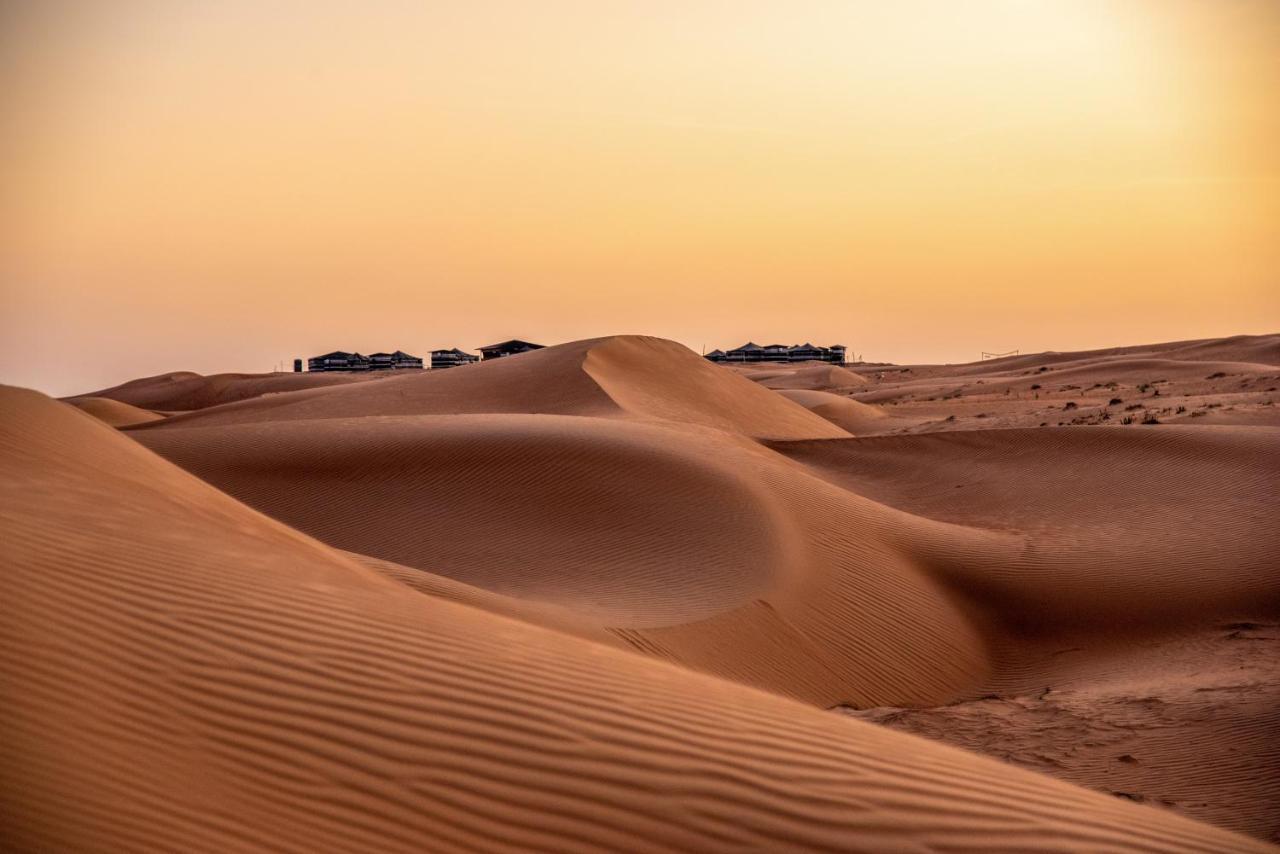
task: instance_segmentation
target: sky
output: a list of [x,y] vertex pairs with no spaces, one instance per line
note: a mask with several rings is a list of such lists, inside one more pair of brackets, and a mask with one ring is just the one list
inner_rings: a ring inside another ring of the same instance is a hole
[[706,350],[745,342],[842,344],[869,361],[975,361],[981,352],[1067,350],[1280,330],[1280,4],[1272,0],[777,0],[327,2],[323,0],[118,0],[110,3],[46,0],[0,7],[0,381],[65,395],[168,371],[263,371],[329,350],[468,349],[515,336],[546,344],[618,333],[650,333]]

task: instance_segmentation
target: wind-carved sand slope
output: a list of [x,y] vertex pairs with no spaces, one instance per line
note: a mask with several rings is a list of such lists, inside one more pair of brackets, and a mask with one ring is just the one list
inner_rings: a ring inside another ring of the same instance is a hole
[[4,689],[0,816],[7,844],[21,850],[597,850],[602,849],[1055,850],[1266,851],[1260,842],[930,742],[833,715],[792,700],[430,595],[377,572],[208,486],[84,413],[31,392],[0,389],[0,516],[5,522],[0,675]]

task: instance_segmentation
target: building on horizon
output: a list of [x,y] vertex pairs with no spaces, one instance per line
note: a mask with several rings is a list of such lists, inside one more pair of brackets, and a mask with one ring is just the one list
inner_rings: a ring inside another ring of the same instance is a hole
[[460,366],[480,361],[480,356],[456,348],[435,350],[431,351],[431,360],[430,367],[434,370]]
[[844,365],[846,358],[846,347],[842,345],[833,345],[829,347],[816,346],[808,342],[797,345],[773,344],[762,346],[750,341],[741,346],[727,351],[715,350],[705,356],[708,360],[715,362],[748,363],[757,362],[789,362],[820,361]]
[[345,371],[358,371],[369,370],[369,359],[358,352],[335,351],[319,356],[308,358],[308,372]]
[[424,368],[424,360],[420,357],[414,356],[398,350],[393,353],[376,353],[369,356],[371,370],[396,370],[407,369],[420,370]]
[[308,359],[308,372],[319,372],[418,369],[423,369],[423,359],[398,350],[392,353],[375,353],[368,357],[357,352],[335,351]]
[[544,345],[515,339],[477,348],[481,352],[483,361],[510,356],[538,349],[542,349]]

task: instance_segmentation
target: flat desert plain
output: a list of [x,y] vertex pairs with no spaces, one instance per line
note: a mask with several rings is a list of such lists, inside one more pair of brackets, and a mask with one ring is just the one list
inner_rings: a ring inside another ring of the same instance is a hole
[[466,367],[380,376],[167,374],[61,401],[19,388],[0,391],[0,493],[3,575],[0,833],[15,850],[409,850],[1268,851],[1280,832],[1280,334],[1012,357],[959,365],[715,365],[672,341],[630,336],[581,341]]

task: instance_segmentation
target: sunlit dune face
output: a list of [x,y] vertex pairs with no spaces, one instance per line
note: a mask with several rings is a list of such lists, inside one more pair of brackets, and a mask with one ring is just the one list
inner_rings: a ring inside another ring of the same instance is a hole
[[65,393],[163,369],[268,369],[279,360],[331,349],[470,347],[515,335],[551,342],[618,331],[644,331],[702,346],[736,345],[746,338],[842,342],[871,359],[970,360],[982,349],[1059,349],[1274,329],[1280,322],[1280,59],[1280,7],[1268,0],[950,3],[385,3],[373,11],[348,4],[138,3],[50,3],[24,12],[8,6],[1,25],[0,243],[6,379]]

